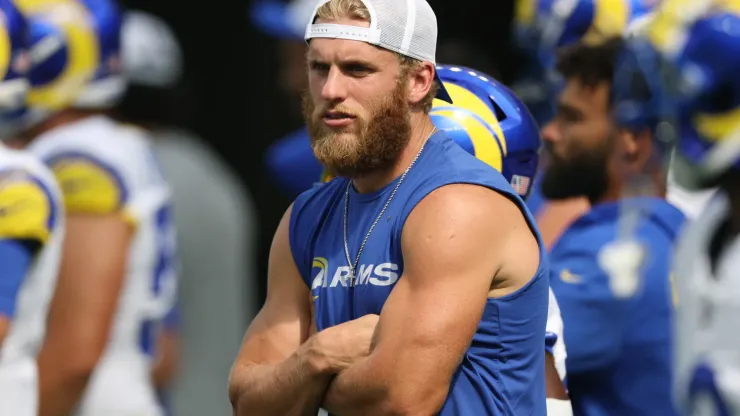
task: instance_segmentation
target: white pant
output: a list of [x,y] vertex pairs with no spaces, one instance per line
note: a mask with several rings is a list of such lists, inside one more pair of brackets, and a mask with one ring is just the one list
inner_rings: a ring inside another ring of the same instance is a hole
[[85,392],[84,397],[76,413],[77,416],[163,416],[164,413],[157,399],[151,379],[149,361],[142,355],[136,352],[124,353],[119,352],[104,355],[98,365]]
[[30,357],[15,360],[11,362],[3,361],[0,365],[0,415],[27,416],[36,416],[38,412],[38,375],[35,359]]

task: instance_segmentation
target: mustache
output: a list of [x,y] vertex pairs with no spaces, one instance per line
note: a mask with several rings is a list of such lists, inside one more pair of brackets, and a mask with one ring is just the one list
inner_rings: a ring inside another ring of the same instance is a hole
[[319,107],[314,110],[314,116],[321,116],[325,114],[330,112],[335,113],[339,113],[351,117],[358,117],[358,114],[342,106],[332,105],[324,105],[326,106]]

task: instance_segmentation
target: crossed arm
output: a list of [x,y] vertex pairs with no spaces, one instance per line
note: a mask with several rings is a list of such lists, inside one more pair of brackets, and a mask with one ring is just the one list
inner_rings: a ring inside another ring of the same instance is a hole
[[[230,392],[237,414],[250,402],[250,414],[315,414],[319,404],[332,413],[343,416],[374,414],[433,414],[440,410],[447,396],[451,379],[472,339],[489,296],[501,296],[516,290],[530,279],[538,266],[537,243],[517,207],[505,197],[481,187],[470,185],[449,185],[434,191],[420,202],[407,219],[402,236],[404,274],[394,288],[384,306],[373,336],[373,350],[345,369],[328,368],[311,359],[312,344],[327,330],[308,338],[311,321],[308,290],[302,282],[293,282],[293,286],[301,287],[289,300],[301,306],[290,320],[266,317],[271,303],[269,290],[265,308],[247,333],[241,353],[232,371]],[[280,328],[289,334],[290,345],[268,339]],[[515,263],[510,253],[523,251],[527,255],[518,255]],[[276,253],[280,233],[279,229],[272,250]],[[289,309],[286,298],[281,297],[280,306]],[[262,378],[261,386],[257,386],[257,376]]]
[[322,398],[332,375],[324,368],[319,368],[318,361],[311,353],[312,342],[307,342],[311,319],[308,288],[301,280],[290,250],[288,232],[291,207],[286,212],[278,227],[271,247],[268,271],[268,282],[266,302],[247,330],[241,349],[231,371],[229,382],[229,394],[235,415],[316,415]]
[[331,383],[323,406],[331,412],[342,416],[372,414],[430,415],[439,412],[446,399],[452,378],[470,343],[479,323],[488,297],[503,295],[516,289],[533,275],[538,263],[536,254],[533,262],[534,268],[526,279],[503,279],[494,283],[496,276],[527,274],[529,266],[505,264],[508,252],[530,246],[537,250],[537,244],[517,207],[505,197],[482,187],[470,185],[449,185],[435,191],[421,201],[409,216],[402,233],[402,248],[404,259],[404,273],[384,305],[376,331],[377,345],[370,355],[338,375]]

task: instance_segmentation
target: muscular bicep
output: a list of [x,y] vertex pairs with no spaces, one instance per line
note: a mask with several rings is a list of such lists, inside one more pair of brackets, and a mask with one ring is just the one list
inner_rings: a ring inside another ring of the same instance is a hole
[[272,363],[282,361],[293,353],[308,337],[312,319],[310,309],[309,289],[302,280],[292,256],[289,241],[289,228],[290,208],[280,222],[271,246],[268,270],[267,298],[264,305],[247,330],[237,362],[242,364],[255,363]]
[[404,272],[387,300],[381,313],[377,333],[378,342],[373,357],[391,380],[396,380],[401,389],[413,389],[410,395],[419,399],[430,395],[444,399],[452,376],[469,346],[483,313],[495,279],[504,264],[502,246],[504,239],[510,236],[510,221],[490,222],[490,212],[500,207],[502,218],[509,214],[522,215],[505,198],[486,189],[467,185],[454,185],[438,189],[422,200],[408,218],[402,236],[402,247],[404,259]]
[[90,215],[72,214],[67,217],[65,238],[59,276],[55,293],[50,308],[47,341],[54,346],[56,342],[78,346],[74,348],[75,356],[86,356],[95,360],[106,344],[124,280],[130,242],[133,228],[118,215]]

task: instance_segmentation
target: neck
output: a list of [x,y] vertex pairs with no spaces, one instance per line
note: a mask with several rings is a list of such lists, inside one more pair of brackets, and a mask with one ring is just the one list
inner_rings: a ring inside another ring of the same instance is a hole
[[666,194],[666,177],[664,173],[660,168],[652,171],[635,175],[625,178],[621,177],[613,178],[607,190],[600,198],[588,201],[593,205],[611,202],[615,202],[621,199],[637,197],[654,197],[665,198]]
[[13,141],[13,147],[24,147],[41,135],[49,131],[62,126],[67,125],[91,116],[102,114],[101,112],[93,110],[65,109],[55,114],[44,120],[44,121],[22,133],[18,139]]
[[352,179],[354,187],[358,193],[370,193],[381,189],[402,174],[409,166],[413,161],[435,128],[428,114],[414,114],[411,119],[412,131],[410,140],[401,153],[395,164],[388,168],[366,175]]

